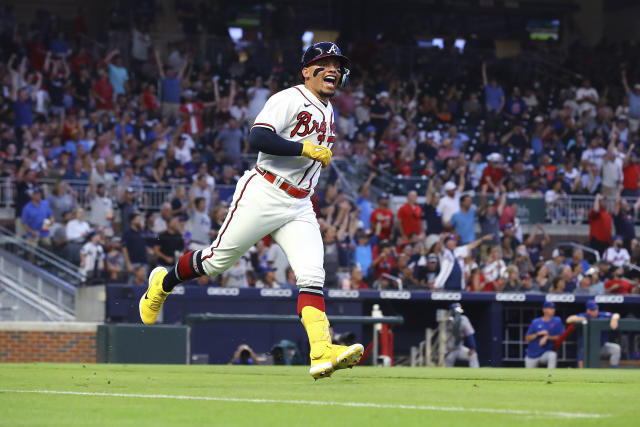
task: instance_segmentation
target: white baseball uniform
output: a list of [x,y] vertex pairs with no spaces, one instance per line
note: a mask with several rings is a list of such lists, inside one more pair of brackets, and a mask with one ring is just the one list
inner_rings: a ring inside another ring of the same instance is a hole
[[[249,248],[269,233],[284,251],[295,273],[298,287],[313,288],[307,290],[321,295],[324,282],[323,255],[323,245],[318,223],[310,199],[320,174],[321,163],[302,156],[278,156],[259,152],[256,168],[246,171],[237,184],[230,208],[217,237],[211,246],[202,250],[201,261],[206,274],[212,276],[220,274],[235,263]],[[335,136],[333,109],[330,103],[324,105],[302,84],[284,90],[272,96],[258,115],[253,125],[268,128],[283,138],[298,143],[309,140],[314,144],[332,147]],[[273,183],[266,180],[269,175]]]

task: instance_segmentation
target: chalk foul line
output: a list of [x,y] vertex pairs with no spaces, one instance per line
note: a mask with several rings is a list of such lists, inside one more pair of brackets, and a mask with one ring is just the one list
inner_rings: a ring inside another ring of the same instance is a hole
[[607,418],[612,415],[607,414],[529,410],[499,408],[473,408],[449,406],[393,404],[358,402],[312,401],[277,399],[265,399],[243,398],[200,396],[152,394],[118,393],[94,392],[84,392],[57,390],[22,390],[0,389],[0,393],[24,393],[81,396],[156,399],[191,400],[242,403],[250,403],[325,406],[385,409],[429,411],[456,412],[464,412],[532,416],[545,417],[589,419],[594,418]]

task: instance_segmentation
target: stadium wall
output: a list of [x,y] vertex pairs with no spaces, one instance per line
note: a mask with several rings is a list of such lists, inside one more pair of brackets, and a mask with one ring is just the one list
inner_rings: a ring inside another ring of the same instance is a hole
[[93,363],[97,362],[97,323],[59,322],[0,322],[0,362],[76,362]]

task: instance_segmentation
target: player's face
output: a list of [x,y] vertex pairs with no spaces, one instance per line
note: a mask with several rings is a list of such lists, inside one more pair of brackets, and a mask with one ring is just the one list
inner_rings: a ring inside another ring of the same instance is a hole
[[590,317],[595,318],[598,316],[599,309],[588,309],[587,312]]
[[303,70],[303,76],[305,79],[305,86],[315,94],[319,99],[326,100],[334,95],[341,75],[340,71],[341,63],[337,58],[327,57],[314,62]]

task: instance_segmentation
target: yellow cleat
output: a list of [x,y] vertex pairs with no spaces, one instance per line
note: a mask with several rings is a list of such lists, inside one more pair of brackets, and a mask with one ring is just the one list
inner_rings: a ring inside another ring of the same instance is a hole
[[362,356],[364,349],[361,344],[355,344],[351,346],[332,345],[329,330],[329,323],[325,313],[311,306],[307,306],[302,309],[302,322],[308,334],[311,349],[310,353],[311,365],[309,373],[315,379],[330,377],[335,370],[340,369],[350,368],[357,364]]
[[325,378],[329,377],[335,370],[342,369],[351,368],[359,362],[363,354],[364,348],[361,344],[354,344],[350,346],[332,345],[327,346],[325,352],[319,357],[311,359],[311,367],[309,372],[314,379]]
[[360,360],[364,352],[364,348],[362,344],[354,344],[350,346],[344,346],[332,345],[333,350],[336,355],[337,353],[335,364],[335,369],[342,369],[351,368],[357,364]]
[[140,316],[143,323],[149,325],[154,324],[159,314],[163,304],[170,292],[163,291],[162,287],[163,279],[167,274],[167,270],[163,267],[156,267],[151,272],[149,276],[149,285],[147,291],[142,296],[140,300],[139,307]]

